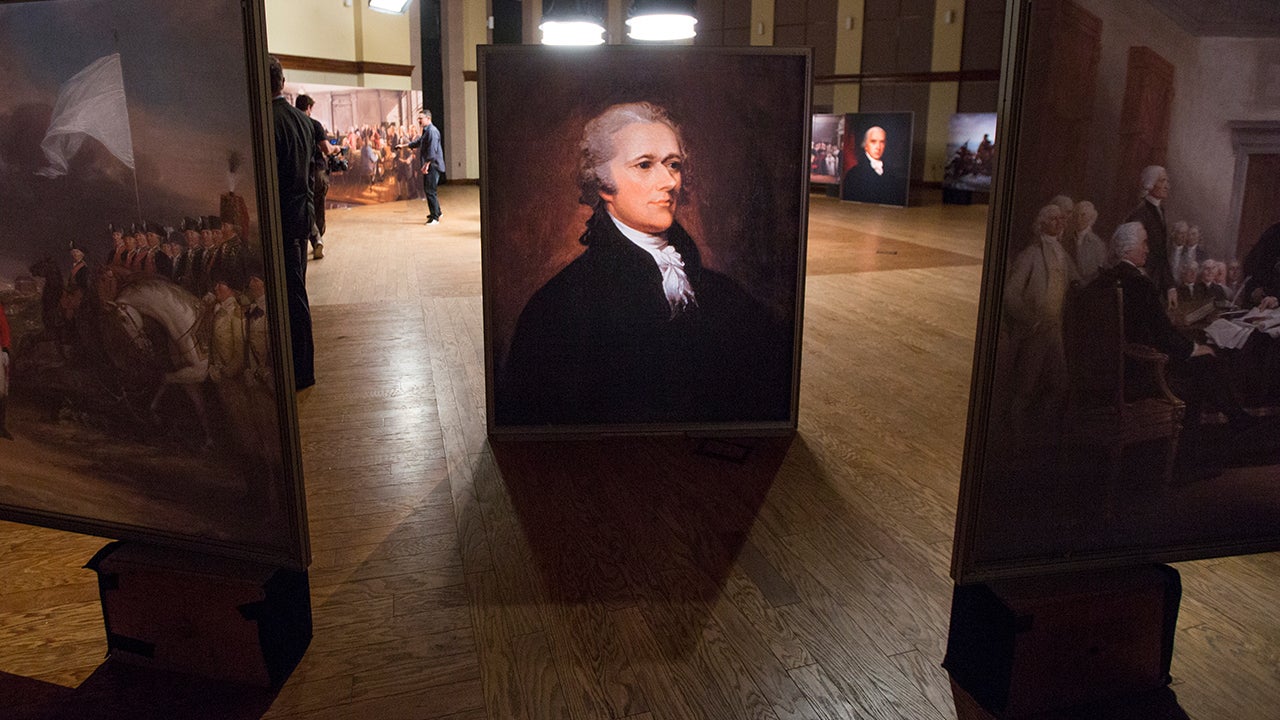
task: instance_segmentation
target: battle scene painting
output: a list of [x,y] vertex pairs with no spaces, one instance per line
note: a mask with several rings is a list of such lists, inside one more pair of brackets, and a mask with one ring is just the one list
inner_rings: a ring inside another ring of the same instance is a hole
[[1029,20],[1027,33],[1014,38],[1018,68],[1007,68],[1000,164],[995,185],[953,573],[961,582],[1005,575],[1260,552],[1280,548],[1280,19],[1268,3],[1200,4],[1155,0],[1038,0],[1010,4]]
[[169,541],[218,552],[301,563],[305,554],[297,511],[297,473],[286,453],[276,374],[280,317],[264,252],[271,238],[259,224],[259,184],[265,181],[254,160],[265,155],[265,139],[254,134],[252,119],[268,100],[251,96],[246,28],[241,1],[215,0],[176,4],[162,0],[50,0],[0,5],[0,163],[0,308],[5,349],[0,398],[0,516],[114,537]]
[[955,190],[988,192],[991,188],[992,175],[997,161],[995,140],[997,117],[995,113],[959,113],[951,116],[948,125],[947,162],[944,168],[943,187]]

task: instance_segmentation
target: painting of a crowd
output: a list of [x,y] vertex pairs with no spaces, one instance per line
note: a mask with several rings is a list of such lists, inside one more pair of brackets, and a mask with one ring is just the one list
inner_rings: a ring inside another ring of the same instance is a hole
[[329,197],[331,201],[360,204],[422,198],[421,166],[414,150],[401,146],[412,142],[422,135],[422,127],[415,122],[407,125],[385,122],[375,126],[364,125],[358,128],[349,128],[340,135],[329,134],[329,142],[338,147],[348,166],[346,170],[330,173],[330,185]]
[[840,183],[840,175],[842,171],[841,154],[845,121],[843,115],[829,114],[815,114],[812,120],[810,150],[810,183],[837,185]]
[[159,0],[81,0],[0,4],[0,62],[8,71],[0,75],[0,371],[0,517],[129,539],[179,542],[216,551],[296,561],[303,556],[293,509],[301,475],[290,457],[289,411],[277,372],[284,318],[265,256],[277,241],[270,226],[260,226],[268,143],[253,119],[266,117],[270,91],[256,87],[248,47],[261,41],[252,30],[254,8],[233,0],[209,0],[177,6]]
[[421,165],[413,149],[399,147],[417,140],[423,131],[416,114],[422,106],[421,92],[286,83],[285,94],[292,101],[298,95],[306,94],[315,101],[311,114],[326,130],[326,139],[335,149],[331,155],[327,201],[332,204],[360,205],[422,198]]
[[[981,435],[971,439],[962,497],[978,511],[963,519],[965,560],[1013,569],[1022,563],[1113,562],[1118,558],[1186,559],[1265,549],[1280,539],[1280,286],[1280,87],[1265,89],[1249,80],[1265,76],[1280,51],[1280,19],[1250,11],[1174,13],[1163,0],[1039,0],[1019,6],[1030,17],[1025,77],[1007,123],[1016,130],[995,187],[1005,206],[993,224],[984,321],[975,394]],[[1201,72],[1202,57],[1219,58],[1213,72]]]
[[[1116,346],[1116,362],[1125,351],[1125,401],[1136,402],[1155,385],[1170,407],[1169,469],[1193,473],[1207,472],[1224,459],[1204,444],[1204,425],[1223,425],[1232,433],[1253,433],[1280,405],[1280,381],[1272,371],[1280,366],[1280,287],[1277,266],[1280,254],[1280,224],[1272,226],[1243,261],[1211,257],[1200,244],[1200,227],[1164,215],[1171,180],[1163,166],[1148,166],[1141,175],[1142,199],[1122,222],[1098,228],[1098,211],[1092,201],[1059,195],[1037,210],[1030,243],[1012,258],[1004,288],[1002,331],[1012,371],[1004,421],[1015,436],[1028,441],[1063,441],[1062,433],[1095,403],[1105,404],[1109,398],[1079,397],[1086,367],[1072,367],[1097,360],[1091,349],[1072,346],[1070,342],[1105,343],[1087,327],[1072,338],[1072,303],[1089,291],[1118,289],[1117,306],[1125,343],[1163,355],[1155,376],[1144,382],[1138,350]],[[1092,329],[1101,333],[1102,318],[1082,318],[1082,322],[1098,321]]]
[[272,353],[260,243],[245,236],[249,223],[244,201],[233,193],[225,194],[221,214],[176,218],[173,225],[153,221],[107,225],[97,236],[75,240],[64,258],[39,257],[2,297],[11,326],[12,395],[29,406],[20,434],[39,437],[44,423],[71,420],[108,433],[150,442],[165,442],[198,455],[216,450],[274,469],[279,463]]

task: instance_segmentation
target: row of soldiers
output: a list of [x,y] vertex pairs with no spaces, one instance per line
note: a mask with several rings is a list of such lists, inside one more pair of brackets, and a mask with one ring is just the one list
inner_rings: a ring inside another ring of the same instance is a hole
[[[261,258],[254,257],[254,244],[245,242],[240,227],[215,215],[198,218],[184,218],[180,227],[174,228],[150,222],[135,224],[127,228],[109,225],[113,246],[106,264],[134,275],[149,275],[167,278],[201,298],[212,291],[216,283],[221,281],[238,290],[245,290],[248,281],[249,268],[261,266]],[[87,282],[87,273],[79,273],[73,268],[71,281],[84,287]]]

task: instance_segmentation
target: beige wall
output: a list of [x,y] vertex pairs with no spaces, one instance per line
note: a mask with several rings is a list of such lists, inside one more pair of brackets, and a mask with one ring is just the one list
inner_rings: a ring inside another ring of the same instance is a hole
[[[959,92],[959,83],[931,83],[926,135],[926,160],[924,166],[924,181],[939,182],[943,179],[950,118],[956,111]],[[933,50],[931,70],[935,72],[960,71],[964,21],[965,0],[937,0],[933,34]]]
[[275,53],[354,61],[358,59],[356,55],[356,39],[353,7],[343,7],[343,0],[266,0],[265,7],[269,51]]
[[[348,8],[342,0],[265,0],[265,8],[269,51],[280,54],[348,61],[365,61],[408,65],[412,63],[410,40],[410,14],[393,15],[371,11],[365,2],[354,0]],[[291,81],[403,90],[411,87],[410,78],[375,74],[321,73],[294,70],[288,73]]]
[[[837,10],[837,42],[835,62],[835,74],[856,74],[861,72],[862,38],[862,31],[864,15],[864,0],[839,0]],[[860,88],[855,84],[843,84],[834,86],[833,99],[833,112],[838,113],[851,113],[859,110]]]
[[[774,39],[775,0],[752,0],[751,35],[751,45],[756,46],[773,46]],[[787,2],[792,0],[781,0]]]

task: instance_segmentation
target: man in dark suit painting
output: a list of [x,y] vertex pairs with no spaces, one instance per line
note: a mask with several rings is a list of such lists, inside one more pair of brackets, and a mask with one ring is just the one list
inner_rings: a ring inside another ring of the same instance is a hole
[[773,322],[768,311],[732,279],[701,265],[699,247],[675,218],[684,196],[685,149],[680,131],[664,109],[645,101],[611,106],[586,124],[579,159],[580,201],[594,210],[579,241],[586,249],[531,297],[520,315],[504,366],[499,370],[496,423],[503,425],[756,421],[785,421],[789,416],[792,351],[790,336]]
[[[1126,222],[1140,222],[1146,232],[1149,254],[1143,267],[1150,278],[1160,289],[1168,291],[1176,285],[1177,279],[1170,271],[1168,256],[1168,226],[1163,202],[1168,196],[1170,185],[1165,168],[1155,165],[1145,167],[1141,174],[1141,202],[1126,218]],[[1175,293],[1167,293],[1167,302],[1173,303],[1176,297]]]
[[[1166,313],[1166,292],[1157,287],[1142,269],[1150,257],[1146,230],[1140,222],[1133,221],[1120,225],[1111,238],[1110,249],[1115,265],[1100,275],[1094,284],[1118,284],[1122,290],[1124,334],[1126,342],[1152,347],[1168,356],[1174,391],[1186,404],[1183,439],[1187,450],[1194,450],[1193,442],[1205,404],[1210,403],[1225,414],[1234,428],[1243,429],[1253,424],[1253,419],[1241,407],[1231,392],[1214,351],[1210,346],[1195,342],[1177,331]],[[1135,368],[1127,368],[1126,391],[1142,387]]]
[[845,174],[842,184],[842,199],[862,202],[893,205],[906,205],[907,197],[907,186],[903,178],[890,170],[884,163],[887,135],[886,131],[877,125],[866,131],[862,145],[863,152],[857,158],[857,162]]

